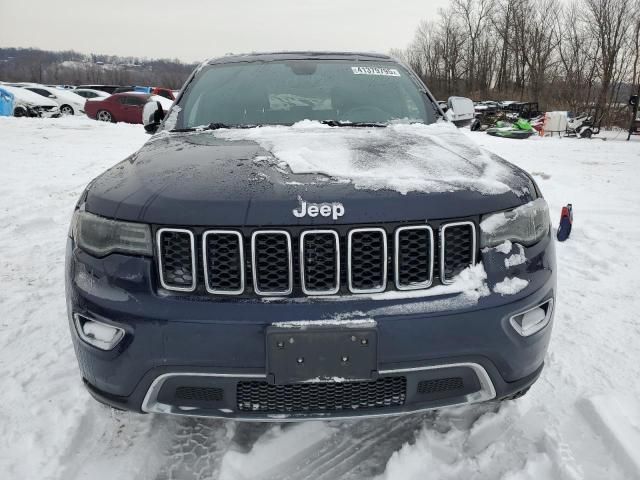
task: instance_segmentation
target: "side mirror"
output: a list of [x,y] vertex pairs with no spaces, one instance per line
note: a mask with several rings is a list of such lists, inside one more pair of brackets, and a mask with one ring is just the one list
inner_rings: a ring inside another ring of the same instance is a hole
[[165,113],[160,102],[154,101],[150,101],[144,105],[142,116],[142,122],[144,126],[146,132],[152,134],[156,132],[165,115]]
[[53,94],[49,94],[48,97],[49,98],[56,99],[57,97],[57,96]]
[[475,117],[475,111],[473,102],[471,99],[464,97],[450,97],[447,102],[448,108],[445,114],[448,120],[454,123],[457,127],[461,127],[470,124]]

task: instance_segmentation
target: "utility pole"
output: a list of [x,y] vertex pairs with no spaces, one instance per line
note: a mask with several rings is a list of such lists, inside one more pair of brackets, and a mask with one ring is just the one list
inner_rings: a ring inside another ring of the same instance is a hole
[[629,104],[632,108],[632,113],[629,128],[627,140],[628,141],[630,140],[631,136],[634,132],[635,128],[634,127],[635,122],[638,117],[638,112],[640,100],[640,84],[636,95],[632,95],[629,100]]

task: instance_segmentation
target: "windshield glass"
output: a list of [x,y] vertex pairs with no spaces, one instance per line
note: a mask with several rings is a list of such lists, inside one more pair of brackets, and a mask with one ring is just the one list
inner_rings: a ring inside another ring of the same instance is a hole
[[281,61],[219,64],[209,66],[199,73],[187,88],[179,104],[181,108],[175,128],[179,129],[192,128],[214,123],[232,126],[268,125],[290,125],[303,120],[385,124],[397,120],[412,122],[433,123],[436,119],[436,109],[403,67],[393,62],[380,62],[335,60],[290,60]]

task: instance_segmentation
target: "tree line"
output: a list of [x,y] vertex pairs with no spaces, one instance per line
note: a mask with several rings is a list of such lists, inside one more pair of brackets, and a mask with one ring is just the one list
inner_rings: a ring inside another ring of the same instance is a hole
[[176,59],[153,59],[92,54],[87,55],[72,51],[55,52],[37,49],[0,48],[0,80],[11,82],[33,82],[47,84],[68,84],[73,85],[92,84],[141,85],[158,86],[175,89],[180,88],[197,64],[186,64]]
[[561,0],[452,0],[448,8],[439,10],[437,18],[421,22],[412,41],[405,50],[392,52],[404,59],[423,79],[438,98],[446,99],[450,95],[468,96],[476,100],[514,100],[539,102],[542,109],[592,113],[603,119],[605,125],[618,124],[625,127],[628,116],[626,104],[631,93],[640,92],[640,0],[575,0],[568,2]]

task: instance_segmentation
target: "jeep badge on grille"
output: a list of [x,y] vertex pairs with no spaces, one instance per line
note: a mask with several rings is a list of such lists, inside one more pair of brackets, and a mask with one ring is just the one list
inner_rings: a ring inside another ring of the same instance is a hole
[[300,197],[298,197],[300,204],[299,208],[293,209],[292,213],[298,218],[302,218],[306,216],[313,217],[320,215],[324,217],[332,217],[334,221],[343,216],[345,212],[344,206],[340,203],[336,202],[330,203],[308,203]]

